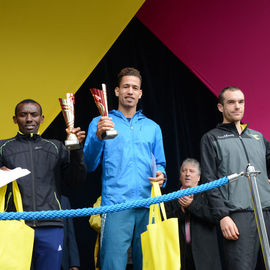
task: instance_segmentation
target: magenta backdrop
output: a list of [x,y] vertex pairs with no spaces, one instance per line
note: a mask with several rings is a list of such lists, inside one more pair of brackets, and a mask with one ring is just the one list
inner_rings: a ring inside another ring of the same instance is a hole
[[268,104],[270,96],[268,89],[270,82],[269,68],[270,64],[270,1],[265,0],[167,0],[147,0],[136,16],[185,64],[195,73],[208,88],[216,94],[223,88],[230,85],[237,86],[245,91],[246,99],[246,109],[244,121],[250,123],[250,127],[260,131],[270,140],[270,130],[268,110]]

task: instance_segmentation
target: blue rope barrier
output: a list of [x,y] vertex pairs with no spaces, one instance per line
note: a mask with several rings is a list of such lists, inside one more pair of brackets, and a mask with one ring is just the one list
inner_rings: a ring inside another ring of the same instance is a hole
[[153,204],[170,201],[178,198],[202,192],[219,187],[228,183],[229,179],[226,177],[211,182],[194,187],[186,189],[181,190],[160,196],[146,199],[131,201],[123,203],[113,205],[105,206],[90,208],[74,209],[68,210],[57,210],[34,212],[10,212],[0,213],[0,220],[32,220],[51,219],[55,218],[78,217],[89,216],[99,214],[120,211],[133,208],[147,207]]

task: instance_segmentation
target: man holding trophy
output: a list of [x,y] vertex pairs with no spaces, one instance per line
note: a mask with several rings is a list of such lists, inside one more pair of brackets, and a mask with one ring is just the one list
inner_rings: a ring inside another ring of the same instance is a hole
[[[165,180],[165,167],[166,163],[165,159],[161,129],[157,124],[142,114],[142,111],[137,111],[137,105],[139,100],[142,96],[141,83],[141,76],[139,71],[133,68],[123,68],[118,75],[118,85],[115,89],[115,94],[118,98],[118,110],[112,110],[108,116],[95,117],[89,125],[88,133],[84,148],[85,161],[87,166],[88,171],[94,171],[101,162],[102,164],[102,206],[115,204],[140,199],[149,198],[151,193],[151,182],[156,181],[162,186]],[[142,268],[142,255],[140,237],[141,233],[145,231],[148,220],[149,208],[136,208],[114,213],[103,214],[102,218],[101,237],[100,241],[101,245],[100,255],[101,269],[110,269],[125,270],[128,257],[128,249],[132,245],[133,267],[138,270]],[[114,134],[113,138],[105,138],[103,134],[113,129],[117,130]],[[156,166],[156,170],[152,169]]]
[[[43,139],[38,132],[40,124],[43,122],[44,118],[40,104],[31,99],[26,99],[17,104],[13,119],[14,123],[18,125],[19,131],[15,137],[0,141],[0,169],[5,170],[13,169],[17,167],[21,167],[30,170],[30,174],[17,180],[18,185],[22,196],[23,210],[27,211],[60,210],[60,189],[61,181],[72,184],[83,180],[86,175],[86,169],[84,163],[82,149],[73,150],[69,152],[60,141]],[[26,220],[26,224],[32,227],[35,231],[34,247],[32,261],[32,266],[38,270],[59,270],[61,266],[63,239],[63,219],[55,218],[48,220]],[[73,134],[79,142],[83,141],[86,133],[78,128],[71,127],[65,131],[69,134]]]

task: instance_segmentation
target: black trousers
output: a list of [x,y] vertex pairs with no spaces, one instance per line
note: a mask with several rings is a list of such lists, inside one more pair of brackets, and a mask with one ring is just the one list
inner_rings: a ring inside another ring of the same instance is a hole
[[[250,211],[251,212],[236,212],[231,214],[230,216],[236,224],[239,232],[239,239],[235,241],[233,240],[228,240],[224,239],[223,242],[224,247],[225,267],[226,270],[254,270],[256,267],[258,257],[260,249],[260,243],[256,223],[254,212]],[[267,211],[263,211],[265,223],[268,235],[269,241],[270,229],[270,212],[268,209]]]
[[[195,270],[195,266],[192,253],[191,244],[184,243],[180,252],[181,252],[181,270]],[[184,239],[183,241],[185,241]],[[184,245],[184,249],[183,247]]]

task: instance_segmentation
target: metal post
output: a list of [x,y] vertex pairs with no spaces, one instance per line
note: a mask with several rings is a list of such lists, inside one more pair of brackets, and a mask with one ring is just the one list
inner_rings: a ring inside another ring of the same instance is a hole
[[270,270],[270,250],[267,232],[266,230],[262,209],[261,202],[259,194],[258,189],[256,178],[256,175],[261,172],[255,171],[254,167],[249,164],[247,167],[245,176],[248,178],[252,199],[253,206],[259,237],[263,255],[266,269]]

